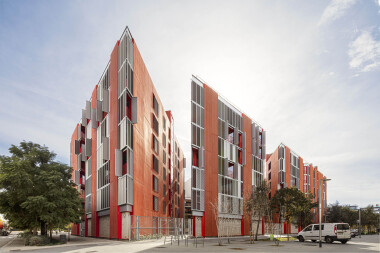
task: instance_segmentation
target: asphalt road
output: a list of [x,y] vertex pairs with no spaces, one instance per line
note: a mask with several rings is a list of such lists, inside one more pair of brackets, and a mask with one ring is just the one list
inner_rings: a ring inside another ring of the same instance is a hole
[[338,241],[331,244],[323,243],[321,248],[318,247],[318,243],[314,243],[309,241],[303,243],[296,241],[284,242],[280,242],[280,246],[275,246],[273,241],[259,241],[254,244],[249,244],[246,239],[232,239],[230,245],[224,241],[224,246],[218,246],[215,239],[206,239],[204,247],[200,244],[196,248],[191,239],[187,247],[182,239],[179,246],[176,241],[172,246],[169,242],[164,245],[163,239],[155,240],[133,242],[121,241],[92,239],[87,245],[69,245],[57,246],[53,248],[37,248],[25,250],[20,248],[21,252],[26,253],[48,252],[55,253],[67,252],[76,253],[91,253],[110,252],[114,253],[121,252],[205,252],[291,252],[380,252],[380,235],[368,235],[361,238],[354,238],[346,244],[342,244]]

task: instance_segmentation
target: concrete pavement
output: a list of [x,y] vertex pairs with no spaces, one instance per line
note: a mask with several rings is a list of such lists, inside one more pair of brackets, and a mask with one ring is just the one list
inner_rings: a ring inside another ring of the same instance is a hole
[[185,241],[181,239],[179,247],[176,240],[171,246],[170,241],[164,244],[164,239],[155,240],[133,241],[135,242],[120,241],[92,238],[86,238],[73,236],[72,241],[67,244],[45,247],[40,247],[36,246],[26,247],[21,245],[15,240],[12,244],[7,246],[5,252],[9,252],[20,251],[24,253],[31,252],[53,252],[87,253],[106,252],[110,252],[114,253],[121,252],[233,252],[237,251],[256,252],[380,252],[380,239],[379,235],[367,235],[360,238],[355,238],[351,240],[346,244],[341,244],[339,241],[332,244],[323,243],[322,248],[318,248],[318,243],[307,242],[301,243],[297,241],[281,242],[279,246],[275,246],[273,241],[259,241],[254,244],[249,244],[248,238],[233,238],[229,245],[224,238],[222,246],[218,246],[217,238],[209,238],[205,240],[203,248],[202,240],[199,240],[197,247],[193,244],[193,240],[189,240],[188,246],[185,246]]

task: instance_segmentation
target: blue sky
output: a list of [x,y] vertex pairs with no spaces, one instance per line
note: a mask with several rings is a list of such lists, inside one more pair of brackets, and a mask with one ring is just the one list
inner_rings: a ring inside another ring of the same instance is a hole
[[328,201],[364,205],[380,203],[380,133],[380,2],[376,0],[360,1],[346,0],[332,1],[70,1],[0,1],[0,154],[8,154],[8,146],[27,140],[46,145],[57,153],[60,161],[69,163],[69,147],[71,132],[81,116],[81,111],[106,66],[112,49],[125,27],[129,26],[165,107],[174,111],[175,129],[183,149],[188,156],[190,149],[190,79],[192,74],[198,75],[242,110],[261,124],[267,131],[267,150],[271,153],[282,141],[307,161],[319,166],[320,170],[332,180],[328,185]]

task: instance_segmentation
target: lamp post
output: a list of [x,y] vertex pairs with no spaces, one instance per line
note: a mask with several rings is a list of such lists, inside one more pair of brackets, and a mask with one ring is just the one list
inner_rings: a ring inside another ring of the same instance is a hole
[[359,206],[359,229],[358,230],[359,234],[359,238],[361,238],[361,209]]
[[322,245],[322,241],[321,243],[322,237],[322,209],[321,192],[321,181],[326,182],[326,181],[330,181],[332,179],[325,179],[327,178],[319,180],[318,196],[319,220],[319,246],[321,249]]

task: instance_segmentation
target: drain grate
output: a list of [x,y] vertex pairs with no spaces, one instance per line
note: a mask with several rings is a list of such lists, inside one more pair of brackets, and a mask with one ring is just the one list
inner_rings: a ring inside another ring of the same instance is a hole
[[162,246],[158,246],[155,248],[167,248],[163,246]]
[[245,250],[245,248],[231,248],[229,249],[238,250]]

